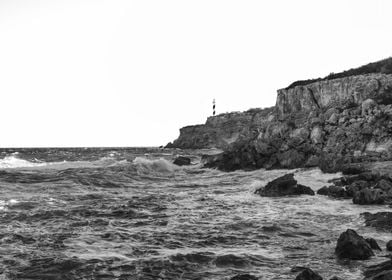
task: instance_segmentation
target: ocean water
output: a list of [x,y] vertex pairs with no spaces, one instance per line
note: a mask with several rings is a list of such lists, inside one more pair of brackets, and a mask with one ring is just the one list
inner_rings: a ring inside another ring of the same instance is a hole
[[[361,271],[365,265],[384,260],[380,252],[370,261],[336,261],[334,250],[339,234],[349,228],[355,229],[362,235],[375,238],[382,248],[391,236],[365,226],[359,214],[366,211],[375,212],[387,209],[383,207],[353,205],[350,200],[338,200],[319,195],[276,198],[265,198],[254,194],[254,190],[279,176],[292,172],[299,182],[316,190],[327,184],[329,179],[338,178],[341,174],[324,174],[318,169],[240,171],[228,173],[202,168],[201,155],[209,151],[173,151],[143,148],[125,149],[2,149],[0,158],[0,279],[229,279],[237,274],[248,273],[264,279],[294,279],[298,272],[290,272],[294,266],[307,266],[317,271],[326,279],[335,275],[347,279],[363,279]],[[190,156],[193,165],[184,167],[175,166],[172,161],[179,154]]]

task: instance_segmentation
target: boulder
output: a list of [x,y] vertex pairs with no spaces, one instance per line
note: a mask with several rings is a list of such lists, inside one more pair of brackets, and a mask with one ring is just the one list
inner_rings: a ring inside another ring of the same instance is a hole
[[382,251],[382,250],[379,246],[376,240],[372,238],[367,238],[365,239],[368,244],[369,244],[372,249]]
[[362,260],[369,259],[374,254],[370,246],[362,236],[358,235],[355,231],[351,229],[347,229],[346,231],[341,234],[339,238],[335,249],[335,253],[339,259],[346,258],[354,260]]
[[298,182],[294,178],[294,174],[290,173],[292,174],[287,174],[276,179],[268,183],[265,187],[257,189],[254,193],[261,195],[261,196],[274,197],[305,194],[310,195],[314,195],[314,191],[310,188],[296,183]]
[[317,191],[317,194],[331,196],[329,197],[340,198],[348,198],[349,196],[346,191],[342,186],[336,186],[334,185],[329,187],[325,186],[323,187]]
[[180,166],[189,165],[191,164],[191,159],[187,157],[182,156],[178,156],[174,161],[173,163]]
[[317,193],[317,194],[322,195],[328,195],[329,193],[329,188],[328,186],[324,186],[318,190]]
[[322,280],[323,278],[316,272],[308,268],[306,268],[300,272],[296,277],[295,280]]
[[374,189],[366,188],[361,190],[354,193],[353,202],[355,204],[365,205],[378,204],[383,204],[385,199],[384,200],[384,195],[382,191],[378,189]]

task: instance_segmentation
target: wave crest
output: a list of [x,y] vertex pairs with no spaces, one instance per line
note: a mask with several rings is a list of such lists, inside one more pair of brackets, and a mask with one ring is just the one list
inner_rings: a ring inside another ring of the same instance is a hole
[[137,167],[139,171],[150,172],[169,173],[171,173],[180,168],[175,165],[167,160],[163,158],[155,159],[149,159],[142,157],[136,157],[133,161],[133,162]]

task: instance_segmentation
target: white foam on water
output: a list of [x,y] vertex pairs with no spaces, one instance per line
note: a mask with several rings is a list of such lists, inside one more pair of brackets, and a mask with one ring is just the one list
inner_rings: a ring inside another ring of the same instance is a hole
[[161,158],[157,159],[149,159],[142,157],[136,157],[133,161],[133,162],[138,168],[138,170],[143,171],[153,171],[163,173],[171,173],[178,169],[179,169],[179,167],[165,159]]
[[16,157],[16,156],[15,152],[14,154],[10,156],[6,156],[6,157],[0,160],[0,169],[15,168],[26,167],[30,167],[45,166],[46,164],[47,163],[32,162]]
[[34,162],[19,158],[14,153],[10,156],[6,156],[6,157],[0,160],[0,169],[57,169],[80,168],[108,167],[127,163],[127,160],[117,160],[112,157],[103,157],[97,160],[93,161],[72,161],[50,162]]

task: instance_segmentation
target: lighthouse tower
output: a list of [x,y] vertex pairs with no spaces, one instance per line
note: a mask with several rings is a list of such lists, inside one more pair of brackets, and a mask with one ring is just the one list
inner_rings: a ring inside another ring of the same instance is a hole
[[213,116],[215,116],[215,110],[216,104],[215,99],[213,99]]

